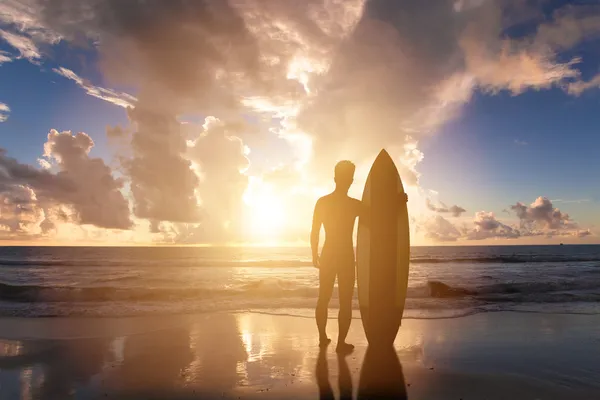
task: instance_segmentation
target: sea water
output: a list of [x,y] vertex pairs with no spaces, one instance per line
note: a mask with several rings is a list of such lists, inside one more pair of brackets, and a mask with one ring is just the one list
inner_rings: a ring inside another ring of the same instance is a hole
[[[312,316],[318,293],[318,271],[311,264],[310,249],[305,247],[288,248],[194,247],[0,247],[0,316],[40,317],[75,316],[93,316],[102,317],[212,312],[217,311],[247,311]],[[550,313],[600,314],[600,245],[567,245],[563,246],[477,246],[415,247],[411,249],[411,262],[405,318],[450,318],[484,312],[507,311]],[[331,300],[332,316],[337,311],[337,288]],[[355,291],[354,308],[359,310]]]

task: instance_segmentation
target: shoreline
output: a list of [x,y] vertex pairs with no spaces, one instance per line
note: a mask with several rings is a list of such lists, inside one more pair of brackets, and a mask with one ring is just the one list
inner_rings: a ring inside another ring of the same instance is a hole
[[[477,314],[448,320],[407,320],[399,330],[393,353],[368,356],[369,349],[360,321],[353,321],[347,340],[357,346],[353,354],[340,358],[334,351],[338,324],[333,319],[328,322],[328,332],[334,342],[323,352],[318,348],[315,323],[311,319],[244,312],[229,313],[222,312],[186,316],[95,318],[0,318],[0,399],[25,398],[24,393],[34,393],[33,398],[67,398],[61,390],[75,390],[80,399],[113,398],[196,398],[202,392],[206,398],[288,398],[307,399],[347,391],[349,386],[359,399],[361,383],[372,381],[371,386],[401,396],[403,389],[409,398],[422,399],[470,398],[481,399],[529,398],[552,399],[595,399],[600,391],[600,316],[527,314],[507,312]],[[404,389],[393,383],[406,382]]]

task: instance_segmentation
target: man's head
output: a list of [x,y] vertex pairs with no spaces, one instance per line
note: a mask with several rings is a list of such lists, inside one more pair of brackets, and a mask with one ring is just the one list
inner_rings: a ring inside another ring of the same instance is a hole
[[352,183],[354,178],[355,166],[352,162],[347,160],[344,160],[337,163],[335,167],[335,173],[334,178],[337,188],[347,191]]

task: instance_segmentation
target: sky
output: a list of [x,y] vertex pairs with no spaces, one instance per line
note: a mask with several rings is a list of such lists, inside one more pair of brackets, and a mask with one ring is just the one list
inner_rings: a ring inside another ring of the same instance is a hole
[[88,0],[0,0],[0,239],[2,244],[54,245],[241,244],[307,244],[315,200],[333,190],[333,166],[342,159],[352,160],[357,168],[350,195],[360,198],[372,161],[383,147],[394,157],[407,194],[413,245],[454,245],[600,243],[600,134],[600,5],[596,1],[512,0],[446,0],[423,5],[422,1],[364,0],[259,1],[173,0],[134,1]]

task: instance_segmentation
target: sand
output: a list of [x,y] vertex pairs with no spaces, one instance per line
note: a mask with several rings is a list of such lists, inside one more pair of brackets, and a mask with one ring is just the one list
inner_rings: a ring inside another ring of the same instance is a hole
[[369,398],[485,400],[502,399],[600,399],[600,316],[531,314],[517,313],[489,313],[448,320],[405,320],[392,350],[379,352],[367,347],[360,320],[354,320],[348,340],[356,345],[355,352],[340,358],[335,353],[336,320],[330,320],[328,330],[335,342],[323,351],[317,345],[316,330],[313,319],[245,312],[145,318],[104,318],[0,319],[0,399],[204,399],[334,399]]

